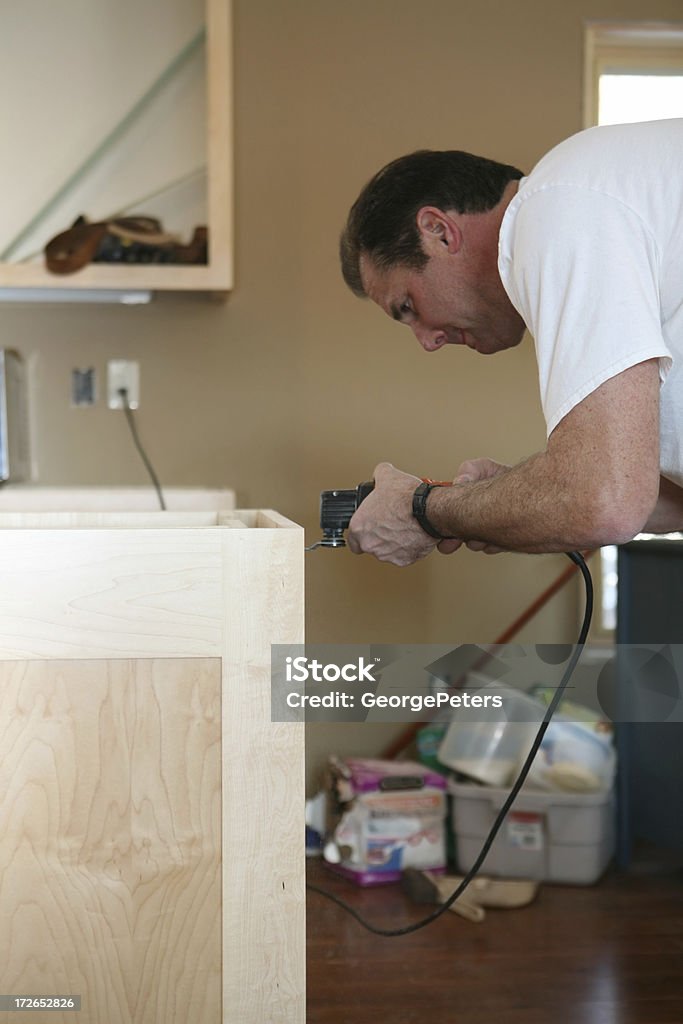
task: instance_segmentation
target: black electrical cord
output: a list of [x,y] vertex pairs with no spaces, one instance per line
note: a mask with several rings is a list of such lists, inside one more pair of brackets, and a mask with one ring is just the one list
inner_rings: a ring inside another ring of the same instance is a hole
[[133,413],[130,406],[128,398],[128,392],[126,388],[120,388],[118,392],[121,397],[122,405],[136,448],[146,468],[151,479],[157,494],[161,510],[166,510],[166,505],[159,481],[151,463],[143,448],[138,435]]
[[365,920],[354,908],[334,894],[311,883],[306,884],[308,889],[321,895],[335,903],[354,917],[359,924],[371,933],[385,937],[396,937],[406,935],[419,930],[438,918],[451,907],[464,891],[479,871],[508,812],[526,779],[537,751],[540,747],[553,715],[560,702],[585,645],[592,617],[593,605],[593,587],[590,572],[582,555],[577,552],[571,552],[566,555],[577,565],[584,579],[586,598],[584,617],[578,639],[557,689],[548,707],[528,755],[510,792],[499,812],[475,862],[450,897],[433,912],[419,921],[405,927],[393,929],[382,929]]

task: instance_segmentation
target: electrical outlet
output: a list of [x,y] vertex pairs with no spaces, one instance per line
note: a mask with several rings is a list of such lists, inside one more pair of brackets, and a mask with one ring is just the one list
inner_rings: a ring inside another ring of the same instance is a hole
[[128,405],[132,409],[137,409],[139,405],[139,365],[138,361],[113,360],[108,362],[107,373],[108,407],[112,409],[123,409],[124,405],[120,390],[124,388],[127,392]]

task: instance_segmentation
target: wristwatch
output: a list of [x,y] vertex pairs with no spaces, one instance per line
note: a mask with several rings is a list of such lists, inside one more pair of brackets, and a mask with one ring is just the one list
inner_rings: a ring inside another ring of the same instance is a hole
[[412,514],[424,531],[433,538],[440,540],[449,539],[442,534],[432,525],[427,517],[426,509],[427,500],[432,490],[443,485],[433,483],[423,482],[417,486],[414,492],[412,500]]

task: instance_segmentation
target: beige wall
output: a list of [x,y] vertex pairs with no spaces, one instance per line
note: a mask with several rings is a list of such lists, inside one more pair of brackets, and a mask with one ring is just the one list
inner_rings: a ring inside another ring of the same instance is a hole
[[[121,416],[100,405],[89,411],[68,408],[70,368],[95,365],[103,379],[107,358],[128,357],[141,361],[140,433],[165,484],[233,485],[243,505],[272,506],[306,526],[310,539],[316,539],[318,494],[322,488],[355,486],[383,458],[416,473],[444,478],[468,455],[516,460],[544,444],[531,345],[489,359],[453,348],[428,357],[407,332],[346,291],[336,267],[336,240],[348,206],[365,180],[386,160],[417,147],[462,148],[530,168],[543,151],[581,127],[582,31],[584,18],[674,18],[681,15],[679,0],[420,0],[235,0],[237,284],[227,304],[165,299],[145,308],[0,308],[1,344],[18,347],[31,362],[35,453],[41,483],[135,484],[146,480]],[[440,555],[408,570],[396,570],[343,552],[317,551],[307,557],[308,634],[310,641],[490,642],[565,565],[563,557]],[[309,729],[310,784],[327,750],[377,752],[389,728],[341,726]],[[558,600],[522,634],[527,640],[566,641],[575,634],[578,610],[573,590]]]

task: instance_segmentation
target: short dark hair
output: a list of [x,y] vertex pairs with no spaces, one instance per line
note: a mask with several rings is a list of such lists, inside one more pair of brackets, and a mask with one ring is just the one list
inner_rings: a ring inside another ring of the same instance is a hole
[[376,267],[386,269],[399,265],[421,269],[429,260],[422,247],[416,221],[417,212],[424,206],[433,205],[445,211],[454,210],[460,213],[480,213],[494,208],[500,200],[508,183],[523,177],[523,173],[515,167],[460,151],[443,151],[421,150],[394,160],[381,169],[366,185],[351,208],[340,242],[340,257],[344,280],[356,295],[365,296],[360,270],[360,257],[366,253]]

